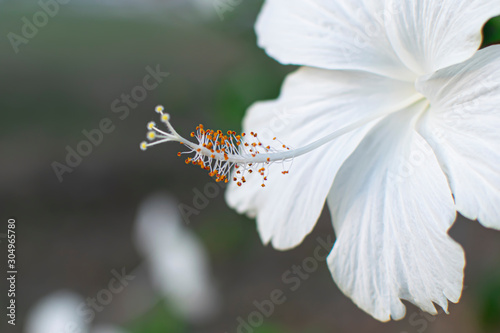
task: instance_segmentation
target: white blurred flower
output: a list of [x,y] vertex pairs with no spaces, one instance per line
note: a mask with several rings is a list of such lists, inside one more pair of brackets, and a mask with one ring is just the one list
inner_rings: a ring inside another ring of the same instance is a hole
[[155,195],[145,200],[141,205],[138,212],[135,235],[137,248],[147,260],[154,284],[177,312],[191,322],[200,322],[210,319],[218,310],[219,305],[218,294],[212,281],[207,254],[203,246],[193,233],[183,225],[175,201],[170,197],[163,195]]
[[85,301],[78,295],[69,291],[57,291],[41,299],[29,312],[25,328],[25,333],[71,333],[75,332],[82,333],[89,333],[89,327],[85,322],[85,317],[78,313],[78,309]]

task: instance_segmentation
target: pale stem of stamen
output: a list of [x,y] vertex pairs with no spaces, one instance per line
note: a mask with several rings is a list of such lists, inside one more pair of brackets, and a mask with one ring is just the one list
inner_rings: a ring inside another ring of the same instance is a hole
[[[245,156],[230,154],[215,153],[208,149],[200,145],[187,140],[173,131],[176,137],[171,140],[180,142],[194,151],[207,157],[210,157],[216,160],[238,164],[248,164],[253,163],[257,164],[262,163],[268,163],[272,162],[290,160],[312,151],[341,136],[350,132],[386,115],[388,114],[386,112],[380,113],[353,123],[334,132],[303,147],[280,152],[270,153],[260,153],[252,155],[247,153]],[[170,130],[173,130],[172,126],[167,123]]]

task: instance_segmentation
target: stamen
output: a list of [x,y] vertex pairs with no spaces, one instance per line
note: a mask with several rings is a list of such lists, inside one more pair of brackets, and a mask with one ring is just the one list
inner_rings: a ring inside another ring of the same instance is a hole
[[266,172],[272,163],[278,161],[290,161],[294,156],[287,157],[278,155],[291,148],[280,142],[276,148],[269,145],[264,145],[260,140],[257,133],[251,132],[248,137],[244,132],[240,135],[233,131],[224,132],[207,129],[201,124],[197,126],[195,132],[190,133],[190,137],[195,138],[197,143],[185,139],[176,132],[170,122],[170,117],[168,113],[164,113],[164,108],[158,105],[155,109],[160,115],[161,121],[166,125],[167,131],[160,130],[154,122],[148,123],[147,127],[149,131],[147,135],[148,142],[141,142],[141,149],[145,150],[150,147],[159,144],[172,141],[178,142],[187,148],[188,152],[178,152],[178,156],[185,154],[194,153],[194,156],[186,159],[184,163],[196,165],[209,172],[210,177],[215,177],[217,182],[229,182],[231,170],[235,167],[238,171],[234,173],[233,179],[239,187],[248,182],[245,175],[248,171],[249,175],[255,171],[263,177],[263,182],[267,181]]
[[[178,142],[186,147],[189,151],[180,153],[178,155],[194,153],[194,156],[186,159],[184,163],[196,165],[209,172],[210,177],[215,177],[217,182],[229,183],[229,175],[233,167],[237,170],[233,174],[233,179],[239,187],[248,181],[245,178],[245,173],[253,173],[254,171],[263,177],[262,187],[266,187],[264,183],[268,178],[269,166],[275,162],[283,162],[283,176],[288,174],[294,158],[307,153],[353,130],[380,118],[387,114],[375,114],[371,117],[355,122],[301,148],[293,149],[274,137],[271,144],[263,144],[260,140],[257,133],[251,131],[248,136],[245,132],[240,135],[233,131],[228,131],[226,134],[219,130],[205,129],[202,124],[196,127],[196,131],[191,133],[190,137],[195,138],[197,143],[189,141],[178,134],[170,123],[170,115],[164,112],[164,106],[156,106],[155,111],[160,114],[161,121],[166,125],[167,131],[160,130],[154,122],[148,123],[147,127],[150,132],[146,135],[150,142],[143,141],[140,146],[142,150],[155,145],[171,141]],[[284,168],[285,162],[291,162],[289,168]]]

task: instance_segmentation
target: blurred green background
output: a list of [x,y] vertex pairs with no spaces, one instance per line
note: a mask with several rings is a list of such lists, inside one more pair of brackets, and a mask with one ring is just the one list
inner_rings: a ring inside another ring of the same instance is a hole
[[[0,93],[0,203],[3,222],[10,216],[18,218],[18,325],[13,329],[2,320],[1,332],[21,332],[27,311],[37,300],[55,290],[63,288],[74,290],[85,297],[93,295],[108,282],[110,269],[124,267],[131,270],[142,261],[132,243],[132,231],[137,207],[143,198],[159,190],[173,192],[181,203],[191,204],[194,190],[212,181],[203,171],[186,165],[176,155],[177,147],[166,144],[142,153],[138,145],[145,137],[147,121],[155,120],[154,105],[163,104],[170,113],[178,130],[188,134],[200,122],[211,128],[239,130],[244,111],[255,101],[277,97],[283,78],[295,67],[279,65],[257,47],[253,26],[262,1],[246,0],[220,18],[211,5],[201,9],[187,2],[155,7],[130,5],[133,1],[104,4],[75,0],[67,5],[15,53],[7,37],[9,32],[21,33],[22,17],[31,17],[39,8],[36,2],[0,1]],[[450,305],[450,314],[428,317],[408,303],[406,318],[399,322],[379,323],[361,311],[337,289],[324,263],[296,292],[287,294],[288,300],[254,333],[398,332],[500,332],[500,234],[460,217],[450,234],[465,247],[468,260],[463,297],[459,305]],[[194,332],[236,332],[238,316],[244,317],[254,310],[253,300],[265,300],[273,289],[284,288],[281,277],[284,272],[310,255],[316,246],[316,236],[333,234],[327,211],[312,234],[297,250],[278,252],[261,244],[253,222],[226,207],[222,193],[200,214],[192,217],[188,227],[198,235],[208,250],[223,303],[221,314],[210,323],[197,327],[188,324],[160,305],[137,317],[129,318],[118,310],[107,309],[98,315],[95,322],[112,322],[133,333]],[[64,174],[61,183],[50,165],[55,161],[64,162],[67,146],[75,147],[84,137],[82,131],[97,128],[102,118],[110,118],[116,127],[73,172]],[[170,75],[123,119],[110,107],[113,101],[142,83],[147,67],[159,67]],[[497,17],[485,26],[485,46],[500,41],[500,21]],[[5,306],[3,288],[0,306]]]

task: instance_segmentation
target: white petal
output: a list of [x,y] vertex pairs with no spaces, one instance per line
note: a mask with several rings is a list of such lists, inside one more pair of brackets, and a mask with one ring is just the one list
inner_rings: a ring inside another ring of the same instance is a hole
[[[365,72],[333,71],[303,67],[286,79],[280,98],[276,101],[255,104],[249,111],[244,121],[244,131],[256,131],[265,146],[275,136],[288,146],[299,148],[346,126],[379,113],[395,111],[417,98],[413,84],[397,81]],[[289,249],[301,243],[305,236],[311,232],[321,212],[336,173],[344,161],[352,152],[372,125],[366,125],[294,160],[289,175],[282,175],[283,166],[279,163],[271,165],[265,189],[261,187],[262,177],[253,173],[247,177],[248,182],[239,188],[232,181],[226,193],[227,203],[241,213],[245,212],[252,217],[257,216],[257,222],[260,235],[264,243],[272,242],[273,246],[279,249]]]
[[475,56],[465,63],[442,70],[418,83],[418,88],[429,97],[432,104],[431,112],[423,120],[419,130],[429,142],[435,151],[446,173],[455,198],[457,210],[469,219],[478,219],[484,226],[500,229],[500,78],[500,46],[492,46],[478,52]]
[[471,57],[478,49],[482,40],[481,29],[487,20],[500,14],[500,1],[496,0],[426,0],[412,1],[388,0],[387,7],[397,9],[394,15],[386,16],[387,33],[394,48],[403,62],[416,73],[423,74],[433,73],[438,70],[464,61]]
[[432,150],[419,134],[414,130],[416,115],[426,107],[422,102],[412,108],[390,116],[375,126],[339,171],[328,200],[337,237],[333,250],[327,260],[333,277],[340,289],[362,309],[380,321],[397,320],[403,318],[406,310],[400,299],[408,300],[428,312],[437,314],[432,301],[447,310],[448,300],[456,303],[460,298],[463,280],[464,254],[462,248],[447,235],[456,215],[450,190]]
[[256,25],[259,45],[265,49],[270,56],[285,64],[291,64],[304,65],[328,69],[340,69],[363,70],[395,78],[412,80],[416,77],[401,62],[391,46],[387,36],[384,24],[385,9],[383,0],[353,0],[349,1],[301,0],[266,0]]
[[40,300],[30,311],[27,320],[25,331],[28,333],[59,333],[74,332],[89,333],[89,327],[85,321],[86,317],[81,315],[81,308],[86,306],[84,300],[78,295],[68,291],[59,291],[51,294]]
[[163,295],[181,315],[194,322],[200,322],[210,319],[218,310],[219,302],[217,293],[211,277],[208,257],[205,249],[199,240],[183,225],[175,202],[172,198],[162,195],[156,195],[147,199],[142,203],[138,213],[136,229],[136,243],[138,248],[148,261],[154,284]]

